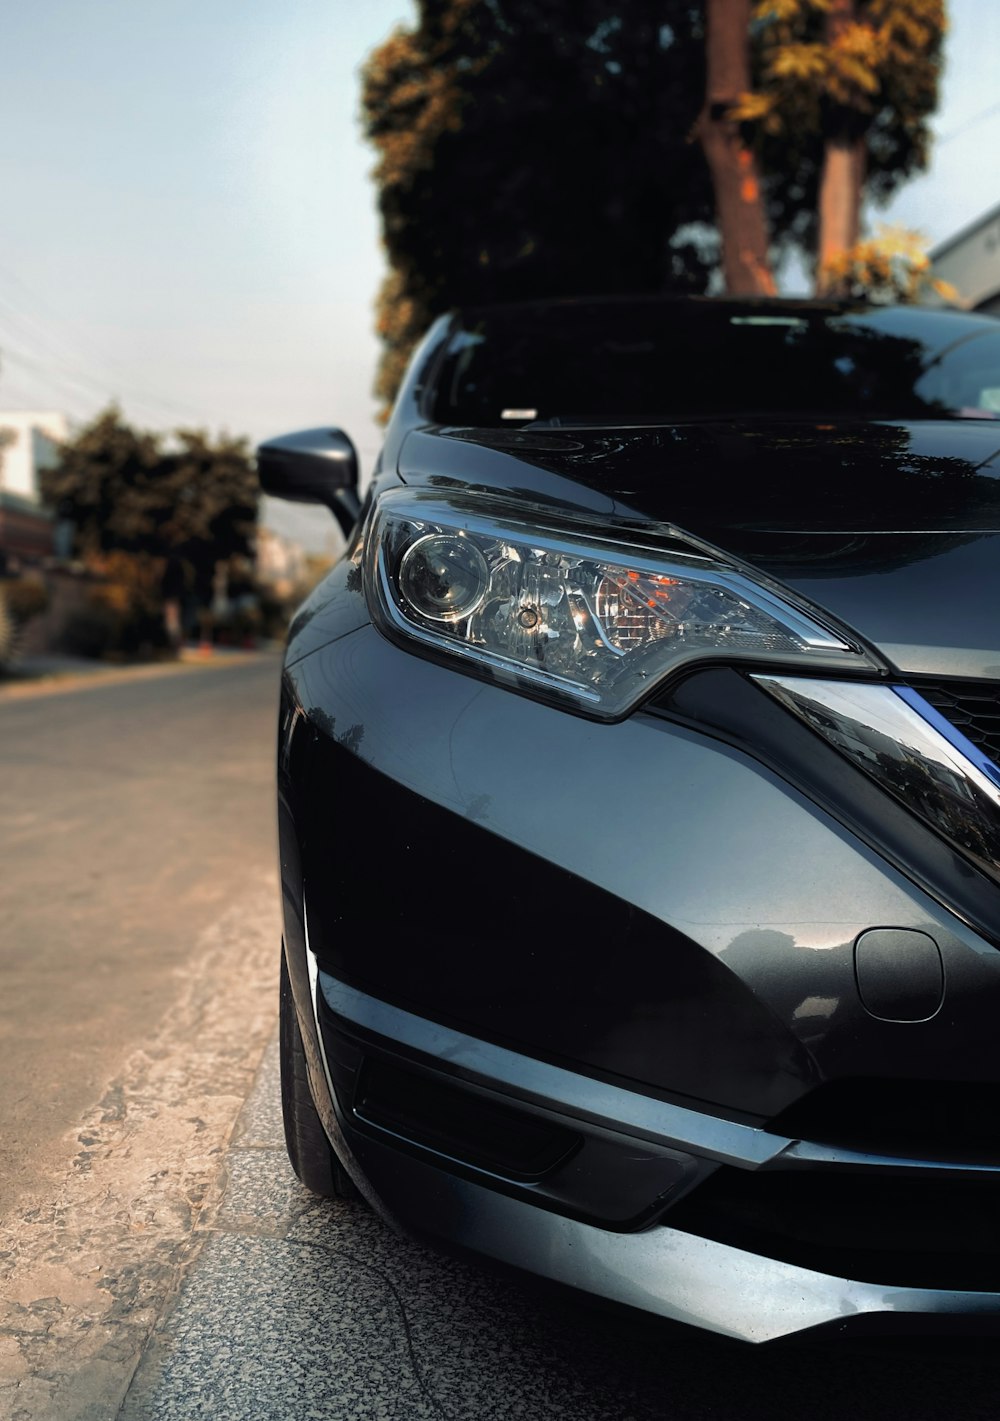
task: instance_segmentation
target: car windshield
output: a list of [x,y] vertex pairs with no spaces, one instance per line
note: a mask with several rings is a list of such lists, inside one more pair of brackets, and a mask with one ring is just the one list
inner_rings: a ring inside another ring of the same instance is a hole
[[553,302],[467,313],[454,332],[437,379],[433,415],[439,423],[494,427],[515,424],[596,425],[755,417],[1000,418],[1000,324],[991,318],[920,308],[729,302],[703,298],[691,300]]

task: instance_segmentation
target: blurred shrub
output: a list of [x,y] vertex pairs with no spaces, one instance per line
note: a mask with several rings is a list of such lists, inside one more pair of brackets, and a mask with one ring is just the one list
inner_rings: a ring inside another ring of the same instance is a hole
[[59,648],[68,654],[85,657],[100,658],[113,651],[118,635],[118,619],[110,610],[88,601],[68,614],[59,636]]
[[43,577],[36,573],[27,573],[19,577],[7,580],[3,583],[3,595],[7,609],[17,624],[22,624],[30,618],[41,614],[48,610],[50,599],[48,588]]
[[145,555],[114,551],[94,560],[92,566],[96,576],[82,604],[69,615],[60,636],[61,649],[75,655],[116,659],[142,659],[162,656],[169,651],[164,623],[160,590],[163,573],[163,560]]
[[8,609],[6,598],[6,590],[4,584],[0,582],[0,674],[9,666],[15,652],[16,636],[16,627],[14,618]]
[[951,284],[934,277],[925,239],[920,233],[904,228],[879,224],[873,237],[860,241],[825,264],[820,275],[825,289],[850,299],[867,300],[880,304],[913,303],[932,301],[955,303],[959,300],[957,291]]

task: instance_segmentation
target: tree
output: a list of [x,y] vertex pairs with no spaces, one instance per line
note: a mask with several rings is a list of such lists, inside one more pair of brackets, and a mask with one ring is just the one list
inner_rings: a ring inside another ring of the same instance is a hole
[[758,0],[746,37],[757,82],[729,111],[754,144],[763,170],[771,227],[778,250],[796,245],[815,254],[816,284],[819,293],[834,293],[847,256],[859,243],[862,200],[866,194],[883,203],[904,181],[927,165],[930,139],[928,121],[937,104],[946,18],[944,0]]
[[929,118],[937,99],[945,0],[589,0],[419,0],[416,24],[398,29],[370,56],[363,74],[362,118],[379,158],[375,171],[389,271],[378,302],[377,326],[385,347],[376,392],[389,404],[415,341],[433,316],[456,305],[558,295],[705,289],[720,260],[729,291],[759,294],[774,291],[774,263],[791,249],[818,254],[818,288],[828,291],[858,237],[862,190],[880,201],[927,162]]
[[108,552],[140,553],[162,558],[180,550],[204,560],[218,561],[235,553],[247,554],[252,547],[259,490],[246,439],[221,435],[214,441],[203,431],[180,430],[168,445],[163,436],[132,428],[112,405],[61,446],[58,465],[42,473],[42,496],[75,526],[75,553],[87,560]]
[[86,560],[113,549],[137,552],[156,540],[156,510],[162,503],[155,486],[161,451],[156,436],[138,431],[125,423],[118,408],[110,406],[61,447],[59,464],[41,472],[41,497],[75,527],[74,554]]
[[712,177],[717,220],[722,240],[722,266],[726,290],[733,294],[775,294],[775,284],[770,262],[768,226],[756,155],[737,116],[741,101],[750,89],[749,26],[752,0],[706,0],[706,98],[698,124],[701,142]]
[[[168,436],[134,429],[112,405],[61,446],[59,463],[42,474],[42,496],[74,530],[74,554],[102,576],[74,623],[71,639],[76,649],[91,654],[113,652],[129,654],[173,640],[179,635],[178,611],[184,590],[203,609],[210,607],[216,566],[252,556],[259,491],[247,441],[222,434],[214,439],[202,430],[179,430]],[[166,599],[173,607],[173,620],[164,617]]]
[[251,556],[256,523],[259,487],[246,440],[222,434],[214,441],[202,430],[177,430],[171,450],[161,457],[159,490],[163,499],[163,516],[156,532],[164,554],[182,558],[193,568],[197,584],[207,598],[215,567],[219,562]]
[[[205,431],[181,430],[168,437],[135,430],[112,405],[61,447],[59,464],[42,474],[42,495],[74,528],[74,553],[92,568],[103,573],[108,584],[98,601],[119,619],[113,634],[120,649],[150,638],[150,628],[161,627],[164,594],[176,602],[185,586],[203,608],[211,603],[214,573],[219,563],[252,554],[259,490],[246,439],[221,435],[213,440]],[[94,629],[95,644],[106,649],[113,632],[103,625]]]
[[377,392],[389,402],[414,341],[434,315],[457,304],[616,291],[705,289],[713,255],[683,228],[711,220],[711,186],[696,145],[689,141],[703,98],[703,56],[699,7],[684,0],[616,0],[418,0],[417,24],[398,29],[370,57],[364,70],[362,111],[365,128],[379,155],[375,171],[389,272],[378,303],[377,326],[386,347]]

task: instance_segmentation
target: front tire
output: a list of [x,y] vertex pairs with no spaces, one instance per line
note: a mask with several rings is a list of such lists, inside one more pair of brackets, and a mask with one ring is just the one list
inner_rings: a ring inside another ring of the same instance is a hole
[[284,952],[282,948],[279,997],[279,1046],[282,1112],[286,1145],[292,1168],[303,1185],[321,1197],[357,1200],[362,1196],[336,1156],[329,1142],[314,1103],[309,1082],[302,1036],[297,1017]]

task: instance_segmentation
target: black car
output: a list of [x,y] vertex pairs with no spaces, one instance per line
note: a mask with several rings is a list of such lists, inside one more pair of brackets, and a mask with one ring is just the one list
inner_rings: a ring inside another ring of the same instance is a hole
[[281,1044],[286,1138],[297,1175],[319,1194],[360,1193],[397,1225],[668,1317],[753,1341],[890,1314],[1000,1317],[1000,325],[963,312],[836,303],[643,298],[546,302],[458,312],[435,323],[415,356],[396,404],[374,480],[359,511],[354,448],[340,430],[311,430],[261,447],[261,480],[268,493],[328,503],[351,533],[347,553],[294,618],[285,659],[278,757],[283,932]]

